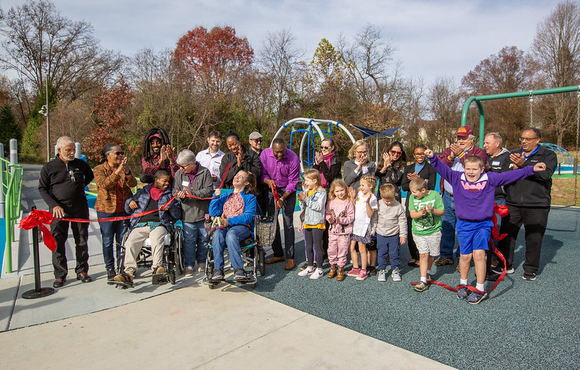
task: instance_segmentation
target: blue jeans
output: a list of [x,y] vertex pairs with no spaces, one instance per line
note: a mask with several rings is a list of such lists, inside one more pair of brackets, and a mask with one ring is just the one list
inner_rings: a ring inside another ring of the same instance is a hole
[[[453,258],[455,246],[456,232],[455,228],[457,219],[455,212],[454,198],[449,193],[445,192],[442,197],[444,205],[445,213],[442,217],[442,232],[440,246],[440,256],[446,258]],[[459,247],[456,251],[455,256],[457,259],[459,256]]]
[[216,229],[212,237],[212,243],[214,258],[214,269],[223,269],[224,265],[224,252],[226,245],[229,252],[229,256],[231,264],[234,269],[243,269],[243,262],[241,256],[240,242],[251,236],[251,230],[247,226],[237,225],[230,228]]
[[386,269],[387,263],[387,255],[390,256],[390,261],[392,269],[398,268],[399,266],[400,235],[398,234],[391,236],[384,236],[377,234],[378,263],[378,270],[382,270]]
[[[107,271],[108,270],[115,270],[115,260],[113,250],[113,245],[116,239],[116,254],[117,264],[119,264],[120,246],[122,242],[122,238],[125,230],[123,225],[124,221],[99,222],[102,239],[102,244],[103,256]],[[99,219],[103,218],[127,216],[127,214],[123,212],[115,213],[108,213],[97,211],[97,216]]]
[[208,239],[206,231],[204,227],[204,220],[197,222],[183,222],[184,239],[183,250],[184,263],[185,267],[194,267],[195,262],[197,259],[198,264],[205,264],[208,246]]

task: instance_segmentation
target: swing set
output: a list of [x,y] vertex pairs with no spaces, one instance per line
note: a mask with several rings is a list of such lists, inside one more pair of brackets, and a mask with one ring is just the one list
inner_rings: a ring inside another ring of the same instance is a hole
[[539,144],[545,146],[557,153],[559,163],[558,172],[562,169],[567,170],[571,167],[572,174],[575,180],[574,187],[574,207],[577,203],[578,183],[577,171],[578,167],[579,137],[580,131],[580,86],[563,87],[537,90],[532,90],[519,92],[498,94],[470,97],[465,103],[463,108],[461,120],[461,126],[466,126],[467,122],[467,115],[471,103],[475,102],[479,113],[479,146],[483,148],[483,143],[485,136],[485,120],[482,101],[524,97],[529,97],[530,115],[530,126],[534,128],[533,113],[533,108],[534,96],[576,92],[577,97],[576,142],[576,155],[575,159],[567,150],[557,145],[548,143]]

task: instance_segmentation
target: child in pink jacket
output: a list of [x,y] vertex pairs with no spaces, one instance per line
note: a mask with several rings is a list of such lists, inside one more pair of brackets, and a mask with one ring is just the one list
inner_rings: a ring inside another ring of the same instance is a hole
[[329,192],[329,201],[326,207],[326,219],[329,223],[328,259],[331,265],[331,269],[327,278],[332,278],[336,276],[339,282],[345,279],[344,268],[347,261],[347,257],[352,229],[352,225],[355,215],[354,206],[347,187],[344,181],[340,179],[335,179],[331,184]]

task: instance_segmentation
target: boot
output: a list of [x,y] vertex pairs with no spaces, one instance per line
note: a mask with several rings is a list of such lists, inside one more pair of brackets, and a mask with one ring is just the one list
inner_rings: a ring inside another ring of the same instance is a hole
[[344,268],[345,267],[338,267],[337,277],[337,281],[343,281],[345,279]]
[[333,278],[337,275],[337,265],[331,265],[331,267],[330,271],[327,276],[332,279]]

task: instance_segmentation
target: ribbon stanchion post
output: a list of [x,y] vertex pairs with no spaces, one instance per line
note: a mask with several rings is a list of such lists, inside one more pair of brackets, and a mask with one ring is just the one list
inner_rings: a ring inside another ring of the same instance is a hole
[[[35,289],[27,291],[22,294],[22,297],[26,299],[32,299],[41,298],[52,294],[56,291],[51,287],[42,288],[41,285],[40,267],[39,254],[39,240],[38,236],[39,232],[39,227],[38,225],[32,228],[33,243],[32,247],[33,251],[34,266],[35,284]],[[36,211],[36,207],[32,206],[32,212]]]

